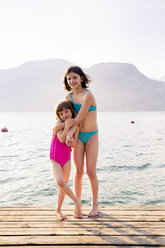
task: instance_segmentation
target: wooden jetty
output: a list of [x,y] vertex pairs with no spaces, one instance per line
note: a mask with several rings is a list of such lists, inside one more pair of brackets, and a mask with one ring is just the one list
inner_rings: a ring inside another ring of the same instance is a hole
[[99,208],[99,216],[94,218],[88,218],[87,214],[89,210],[89,207],[83,207],[84,219],[75,219],[73,216],[74,207],[70,206],[64,208],[64,213],[67,214],[67,219],[63,221],[57,220],[55,213],[55,207],[0,207],[0,247],[8,247],[13,248],[17,246],[22,247],[39,247],[43,248],[56,247],[75,247],[73,248],[82,247],[102,247],[151,247],[165,247],[165,206],[140,206],[136,207],[118,206],[107,206]]

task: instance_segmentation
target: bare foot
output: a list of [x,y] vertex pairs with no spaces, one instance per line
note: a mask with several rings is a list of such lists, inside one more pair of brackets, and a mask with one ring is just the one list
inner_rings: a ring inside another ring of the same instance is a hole
[[77,198],[78,200],[76,204],[75,202],[75,206],[74,217],[77,218],[81,219],[82,218],[81,207],[81,202],[79,198]]
[[91,210],[88,215],[88,217],[94,217],[98,216],[98,206],[94,206]]
[[66,219],[66,216],[61,213],[63,212],[59,211],[56,211],[56,214],[59,220],[61,220],[61,221]]

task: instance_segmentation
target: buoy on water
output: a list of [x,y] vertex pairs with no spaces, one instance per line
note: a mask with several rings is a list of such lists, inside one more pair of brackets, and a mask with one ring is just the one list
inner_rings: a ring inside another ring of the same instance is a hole
[[134,124],[136,122],[132,121],[131,120],[131,124]]
[[1,129],[1,132],[8,132],[8,129],[5,127]]

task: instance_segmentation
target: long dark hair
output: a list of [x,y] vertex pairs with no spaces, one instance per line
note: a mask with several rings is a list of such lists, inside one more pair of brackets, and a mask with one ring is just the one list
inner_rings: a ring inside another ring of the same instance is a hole
[[90,85],[89,84],[92,80],[92,78],[83,72],[83,71],[80,67],[76,66],[71,66],[67,68],[64,74],[64,80],[63,78],[64,87],[67,91],[71,91],[71,87],[69,86],[67,81],[67,77],[69,73],[73,72],[79,75],[83,80],[81,83],[82,87],[82,88],[86,88]]
[[56,117],[56,118],[61,120],[62,121],[60,117],[59,112],[63,111],[65,109],[70,109],[70,110],[72,114],[72,118],[75,118],[76,114],[73,103],[71,103],[73,102],[69,100],[65,100],[60,102],[57,104],[55,111]]

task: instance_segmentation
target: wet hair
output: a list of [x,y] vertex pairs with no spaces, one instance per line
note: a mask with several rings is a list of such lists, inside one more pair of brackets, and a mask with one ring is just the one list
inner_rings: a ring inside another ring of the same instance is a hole
[[80,67],[76,66],[71,66],[67,68],[64,74],[64,80],[63,78],[64,87],[67,91],[71,91],[71,88],[68,83],[67,78],[68,74],[72,72],[77,74],[84,80],[81,82],[82,88],[86,88],[90,85],[89,84],[92,80],[92,78],[83,72],[83,71]]
[[55,109],[56,119],[60,119],[62,121],[60,117],[60,114],[59,113],[65,109],[70,109],[70,110],[72,114],[72,118],[75,118],[76,114],[73,103],[71,103],[73,102],[69,100],[65,100],[63,101],[62,101],[57,104]]

